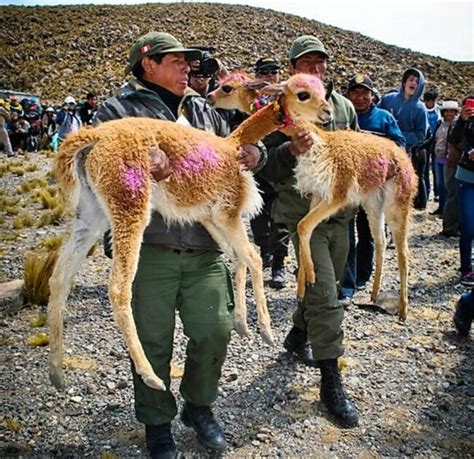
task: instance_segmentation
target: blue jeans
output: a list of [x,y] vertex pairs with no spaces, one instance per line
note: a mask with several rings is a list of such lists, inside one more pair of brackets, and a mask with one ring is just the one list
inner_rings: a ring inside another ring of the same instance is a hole
[[458,199],[460,211],[460,252],[461,272],[464,274],[472,271],[472,244],[474,237],[474,183],[469,183],[456,179],[456,183],[458,195]]
[[445,164],[439,163],[435,161],[434,165],[435,171],[435,177],[439,199],[439,209],[442,211],[445,205],[447,196],[447,192],[444,181],[444,174]]
[[[340,297],[345,296],[353,297],[357,284],[365,284],[370,278],[373,266],[374,244],[373,238],[371,234],[368,221],[367,216],[364,210],[361,207],[355,218],[349,222],[349,252],[346,264],[344,276]],[[358,240],[356,246],[355,233],[355,227],[357,227],[357,234]]]

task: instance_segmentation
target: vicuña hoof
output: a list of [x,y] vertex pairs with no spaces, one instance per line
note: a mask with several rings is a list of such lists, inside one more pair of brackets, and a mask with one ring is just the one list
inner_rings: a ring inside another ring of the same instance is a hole
[[242,320],[236,320],[235,323],[234,327],[236,331],[240,337],[244,337],[248,336],[249,332],[248,326],[246,322]]
[[61,369],[51,367],[49,373],[49,378],[51,382],[56,389],[60,391],[64,390],[64,384],[63,373]]
[[143,379],[144,383],[148,386],[154,389],[165,391],[166,391],[166,387],[163,381],[155,375],[150,375],[152,376],[144,376]]
[[276,344],[274,342],[273,334],[271,330],[272,329],[268,329],[262,328],[261,327],[260,334],[263,340],[266,344],[274,346],[272,345]]

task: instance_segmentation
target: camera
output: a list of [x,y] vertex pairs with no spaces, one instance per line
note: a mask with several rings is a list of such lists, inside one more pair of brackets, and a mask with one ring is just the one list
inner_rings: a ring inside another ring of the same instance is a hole
[[219,62],[209,54],[215,50],[211,47],[197,46],[193,46],[194,49],[200,49],[203,53],[201,60],[191,62],[191,67],[190,76],[213,77],[219,68]]

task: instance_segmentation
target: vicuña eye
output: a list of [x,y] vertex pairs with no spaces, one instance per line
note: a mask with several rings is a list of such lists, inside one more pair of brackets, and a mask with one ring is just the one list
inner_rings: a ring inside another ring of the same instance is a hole
[[230,86],[225,85],[227,86],[222,86],[221,89],[224,93],[229,94],[232,92],[233,88]]
[[297,96],[300,101],[304,101],[309,99],[310,98],[310,94],[307,92],[301,92],[297,94]]

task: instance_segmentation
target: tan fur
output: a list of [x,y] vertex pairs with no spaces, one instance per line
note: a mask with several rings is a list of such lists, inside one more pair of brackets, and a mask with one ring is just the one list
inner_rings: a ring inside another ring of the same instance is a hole
[[[50,379],[56,387],[63,388],[62,358],[63,311],[73,278],[90,248],[110,225],[112,229],[114,254],[109,286],[109,295],[116,320],[123,335],[137,372],[150,387],[165,390],[163,382],[155,373],[144,353],[136,329],[130,305],[132,295],[131,286],[136,272],[143,233],[150,220],[151,212],[156,209],[170,222],[186,223],[201,222],[223,249],[230,248],[231,254],[237,258],[236,273],[236,329],[241,334],[247,333],[245,294],[245,275],[247,265],[250,269],[255,294],[259,328],[264,340],[270,344],[273,340],[270,321],[264,294],[261,259],[247,237],[243,216],[255,214],[260,209],[261,199],[251,173],[242,170],[238,158],[238,146],[244,143],[254,143],[278,127],[278,119],[272,105],[245,121],[230,137],[223,139],[213,134],[171,122],[141,118],[129,118],[107,122],[94,128],[85,128],[70,136],[61,146],[55,164],[56,176],[75,213],[70,237],[64,245],[50,281],[51,293],[48,309],[50,332]],[[310,80],[306,84],[298,79],[298,87],[293,87],[290,80],[283,88],[282,98],[288,107],[289,114],[296,119],[318,120],[323,105],[315,96],[316,103],[306,100],[300,103],[295,95],[300,91],[313,91]],[[167,155],[172,171],[170,177],[157,183],[150,176],[149,148],[158,145]]]
[[[299,262],[297,296],[303,298],[306,283],[314,283],[316,279],[310,249],[310,238],[315,227],[320,223],[348,205],[362,205],[367,213],[370,227],[375,243],[376,267],[371,298],[374,302],[380,289],[385,245],[384,220],[385,216],[392,232],[397,250],[401,289],[399,304],[399,318],[406,319],[408,300],[408,228],[413,199],[416,193],[417,178],[411,162],[405,151],[390,140],[375,135],[350,131],[342,131],[330,132],[320,129],[312,123],[299,123],[282,130],[290,136],[302,129],[310,130],[315,143],[308,153],[298,156],[295,170],[296,188],[301,195],[311,199],[311,207],[309,213],[298,223],[299,249]],[[211,100],[215,107],[237,108],[248,111],[250,97],[255,97],[258,93],[249,82],[242,83],[242,78],[227,77],[226,84],[234,89],[228,94],[217,90],[212,93]]]

